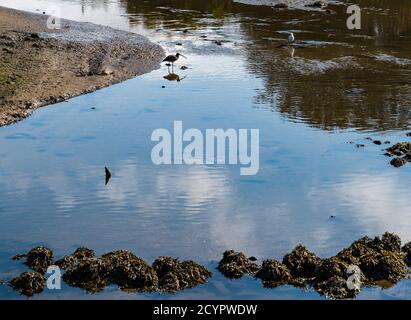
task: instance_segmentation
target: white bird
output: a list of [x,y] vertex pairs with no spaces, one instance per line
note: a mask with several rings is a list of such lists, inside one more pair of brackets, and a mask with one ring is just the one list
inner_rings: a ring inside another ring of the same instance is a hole
[[293,33],[291,32],[288,37],[288,41],[289,43],[293,43],[295,41],[295,37]]

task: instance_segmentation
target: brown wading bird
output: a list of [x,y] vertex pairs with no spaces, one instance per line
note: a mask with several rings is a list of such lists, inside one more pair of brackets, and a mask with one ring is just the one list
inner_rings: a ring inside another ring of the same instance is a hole
[[165,62],[171,63],[172,67],[174,64],[179,58],[181,56],[185,58],[186,58],[185,56],[179,53],[174,54],[176,55],[169,55],[162,61]]

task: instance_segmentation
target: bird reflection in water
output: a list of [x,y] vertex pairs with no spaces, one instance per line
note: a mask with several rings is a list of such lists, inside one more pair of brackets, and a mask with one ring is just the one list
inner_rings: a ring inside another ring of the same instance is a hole
[[169,73],[163,77],[165,79],[169,81],[175,81],[179,82],[186,78],[186,76],[182,77],[181,77],[177,74],[174,73],[174,71],[170,72],[169,70]]

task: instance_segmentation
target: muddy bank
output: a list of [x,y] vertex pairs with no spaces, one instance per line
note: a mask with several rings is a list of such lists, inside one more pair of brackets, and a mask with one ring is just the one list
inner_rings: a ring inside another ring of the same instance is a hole
[[[303,288],[311,288],[330,299],[354,298],[364,286],[391,286],[399,281],[408,277],[411,264],[411,242],[402,246],[400,238],[395,234],[387,232],[380,237],[370,238],[366,236],[355,241],[348,247],[342,250],[332,257],[322,259],[302,245],[298,245],[280,261],[273,259],[264,260],[261,264],[256,263],[257,257],[247,257],[244,253],[231,250],[225,251],[217,268],[226,278],[239,279],[245,275],[249,275],[261,280],[264,287],[271,288],[287,284]],[[99,292],[109,285],[116,285],[122,290],[129,292],[154,292],[173,293],[207,283],[213,274],[203,266],[193,261],[183,261],[170,257],[158,257],[151,265],[130,251],[118,250],[96,257],[95,252],[87,248],[79,248],[73,253],[54,261],[53,252],[46,247],[37,247],[24,254],[19,254],[12,258],[16,260],[25,259],[24,264],[32,270],[25,272],[9,281],[9,285],[22,294],[29,296],[40,293],[46,288],[47,267],[54,265],[64,271],[62,278],[64,282],[71,286],[81,288],[91,293]]]
[[63,101],[69,98],[96,90],[150,71],[158,67],[165,53],[162,48],[139,35],[89,23],[82,23],[66,20],[61,20],[61,30],[52,30],[47,28],[48,16],[40,14],[33,14],[0,7],[0,126],[16,122],[30,115],[35,109],[45,105]]

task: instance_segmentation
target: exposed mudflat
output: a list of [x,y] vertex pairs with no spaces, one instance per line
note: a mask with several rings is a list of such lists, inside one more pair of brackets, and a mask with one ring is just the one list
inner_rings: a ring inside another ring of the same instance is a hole
[[117,30],[111,28],[90,23],[82,23],[61,19],[61,29],[47,29],[48,16],[40,14],[33,14],[0,7],[0,126],[10,124],[29,116],[35,108],[58,102],[114,84],[158,68],[164,52],[160,46],[152,43],[144,37],[136,34]]

